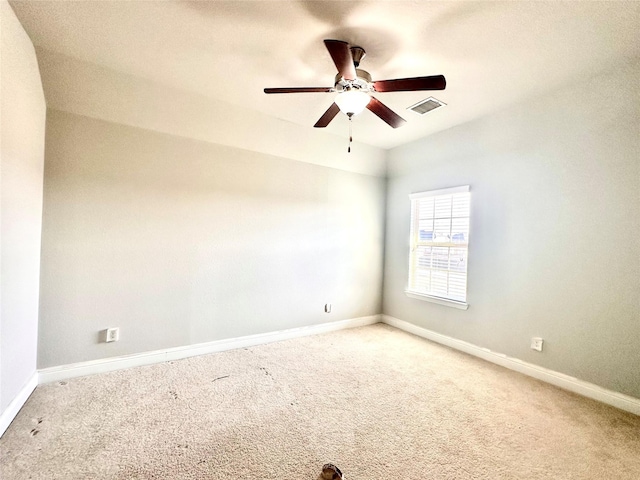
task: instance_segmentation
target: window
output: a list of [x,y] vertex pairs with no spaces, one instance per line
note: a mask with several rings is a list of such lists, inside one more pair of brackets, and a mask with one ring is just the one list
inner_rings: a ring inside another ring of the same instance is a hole
[[411,226],[409,279],[406,294],[411,297],[466,309],[468,241],[469,236],[470,194],[468,185],[434,191],[411,194]]

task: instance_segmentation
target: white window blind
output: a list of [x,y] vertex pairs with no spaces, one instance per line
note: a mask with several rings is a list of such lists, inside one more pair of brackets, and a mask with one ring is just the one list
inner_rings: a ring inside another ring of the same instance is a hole
[[466,302],[467,288],[467,266],[469,231],[470,201],[469,185],[447,189],[411,194],[411,227],[409,279],[407,293],[435,297],[456,302]]

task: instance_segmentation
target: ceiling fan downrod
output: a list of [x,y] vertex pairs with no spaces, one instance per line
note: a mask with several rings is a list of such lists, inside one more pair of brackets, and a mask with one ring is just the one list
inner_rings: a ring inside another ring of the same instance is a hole
[[365,50],[361,47],[357,46],[350,46],[350,50],[352,55],[353,62],[356,69],[358,68],[361,61],[366,55],[366,54]]

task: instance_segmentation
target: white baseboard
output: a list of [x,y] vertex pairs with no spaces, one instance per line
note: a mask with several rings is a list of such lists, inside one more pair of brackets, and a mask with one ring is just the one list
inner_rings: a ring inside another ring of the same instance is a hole
[[159,363],[196,356],[269,343],[339,330],[380,323],[380,314],[363,317],[266,333],[173,348],[142,353],[83,362],[47,368],[40,370],[38,383],[41,384],[68,379],[76,377]]
[[504,367],[543,381],[567,390],[640,416],[640,399],[610,390],[588,382],[502,354],[423,328],[387,315],[381,315],[382,322],[407,332],[480,358]]
[[35,389],[38,384],[38,373],[34,372],[15,398],[10,403],[0,416],[0,437],[2,436]]
[[230,350],[312,335],[373,324],[382,322],[407,332],[447,346],[584,396],[635,414],[640,416],[640,399],[606,389],[570,376],[494,352],[460,340],[437,333],[387,315],[374,315],[363,317],[267,333],[143,353],[84,362],[48,368],[35,372],[23,388],[0,416],[0,436],[2,436],[38,384],[42,384],[82,376],[112,371]]

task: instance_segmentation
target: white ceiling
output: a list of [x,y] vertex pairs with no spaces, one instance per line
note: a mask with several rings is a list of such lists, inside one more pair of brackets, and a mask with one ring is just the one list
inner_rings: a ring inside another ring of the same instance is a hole
[[[207,2],[133,1],[11,1],[11,5],[36,46],[142,78],[260,112],[265,122],[274,117],[313,129],[313,125],[333,101],[333,93],[265,95],[263,87],[332,86],[336,70],[321,40],[337,38],[362,47],[368,52],[360,67],[370,72],[375,80],[441,74],[448,80],[445,91],[380,93],[376,96],[408,121],[403,127],[394,130],[368,111],[354,118],[354,137],[359,141],[385,150],[467,121],[600,72],[623,61],[640,56],[640,2],[551,2],[301,1],[211,1]],[[420,117],[406,108],[431,94],[449,106]],[[348,134],[348,121],[341,114],[325,130],[345,138]]]

